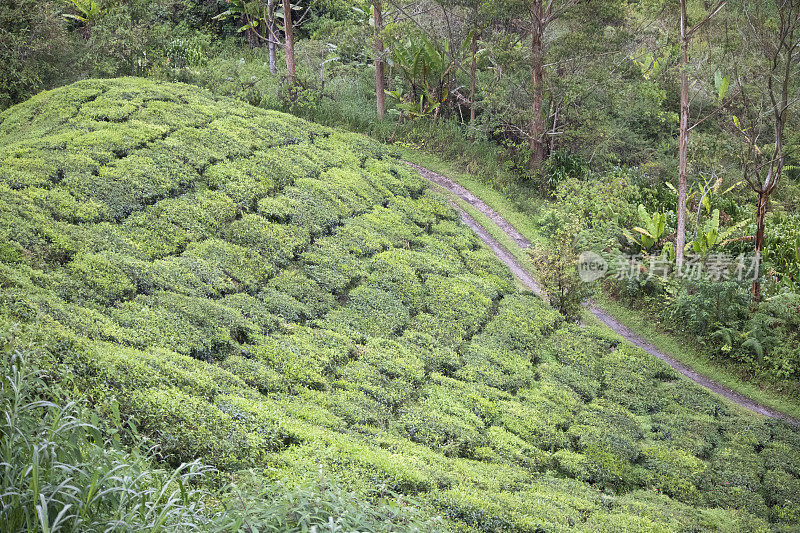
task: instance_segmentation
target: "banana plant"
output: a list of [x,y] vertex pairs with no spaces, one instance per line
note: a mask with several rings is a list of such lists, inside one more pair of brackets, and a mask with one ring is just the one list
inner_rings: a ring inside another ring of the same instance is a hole
[[720,104],[723,100],[727,94],[730,86],[730,80],[729,76],[723,76],[719,70],[715,72],[714,82],[715,88],[717,92],[717,103]]
[[720,230],[720,213],[718,209],[714,209],[710,218],[704,222],[702,228],[698,228],[698,236],[691,242],[686,245],[687,251],[690,246],[693,251],[704,256],[715,246],[722,243],[732,235],[736,231],[745,225],[748,221],[742,221],[724,230]]
[[94,0],[66,0],[80,14],[71,14],[67,13],[63,14],[63,17],[79,21],[88,26],[92,24],[98,20],[101,14],[101,8],[100,3]]
[[638,215],[642,225],[634,227],[633,230],[639,234],[639,240],[631,233],[626,230],[622,231],[628,239],[642,247],[644,250],[648,250],[654,246],[664,234],[666,223],[666,213],[655,212],[650,215],[641,203],[638,207]]
[[[722,177],[716,177],[712,176],[708,178],[704,178],[703,183],[698,182],[691,185],[687,193],[687,204],[692,203],[699,194],[698,205],[698,216],[701,209],[704,208],[708,214],[712,214],[712,206],[717,197],[722,197],[743,184],[742,179],[724,190],[720,191],[723,179]],[[677,197],[678,191],[672,184],[667,182],[666,187]]]
[[[400,72],[410,90],[405,96],[415,108],[415,116],[421,116],[436,111],[439,107],[450,95],[449,81],[451,72],[455,65],[449,58],[450,54],[449,43],[446,39],[441,50],[424,35],[419,35],[411,39],[405,34],[393,31],[390,25],[385,32],[389,35],[395,34],[390,46],[391,52],[390,64]],[[396,98],[403,95],[398,91],[392,91],[391,95]]]
[[398,89],[393,91],[385,90],[386,94],[397,100],[396,108],[401,120],[407,116],[413,119],[429,116],[439,107],[440,103],[432,105],[426,105],[423,95],[420,95],[418,100],[409,100],[404,97],[402,90]]

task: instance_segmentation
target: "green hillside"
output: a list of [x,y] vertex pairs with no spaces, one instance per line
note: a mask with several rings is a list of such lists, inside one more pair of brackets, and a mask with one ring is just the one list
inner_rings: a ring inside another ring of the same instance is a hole
[[224,480],[247,468],[266,479],[298,484],[323,472],[366,498],[377,486],[413,496],[456,531],[789,531],[800,522],[800,432],[784,422],[743,416],[706,391],[683,380],[667,365],[601,331],[562,323],[560,315],[530,293],[518,292],[509,272],[423,180],[379,143],[216,96],[195,87],[133,79],[82,82],[41,94],[0,114],[0,321],[21,324],[20,336],[43,348],[39,364],[100,411],[135,416],[140,431],[155,440],[167,465],[198,459],[219,469]]

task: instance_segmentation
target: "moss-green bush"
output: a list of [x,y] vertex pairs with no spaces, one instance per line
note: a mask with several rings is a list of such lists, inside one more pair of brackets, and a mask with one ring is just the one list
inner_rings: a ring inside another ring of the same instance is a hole
[[135,286],[120,268],[106,257],[96,254],[83,254],[74,258],[67,266],[68,271],[72,278],[78,283],[82,290],[78,297],[88,299],[98,299],[105,303],[109,303],[132,296],[135,292]]
[[144,433],[152,436],[158,442],[161,454],[172,463],[178,463],[202,457],[209,463],[228,468],[245,466],[248,449],[245,445],[247,438],[246,434],[233,418],[206,401],[175,389],[140,389],[131,394],[129,410],[139,421],[139,427]]
[[366,286],[360,286],[350,291],[348,300],[346,304],[330,312],[320,324],[324,327],[335,330],[342,329],[350,331],[357,335],[372,336],[392,336],[398,333],[408,323],[410,315],[408,310],[399,299],[391,293],[379,289]]

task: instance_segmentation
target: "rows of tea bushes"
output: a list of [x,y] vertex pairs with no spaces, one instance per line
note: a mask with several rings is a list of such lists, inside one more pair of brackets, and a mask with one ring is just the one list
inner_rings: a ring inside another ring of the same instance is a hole
[[20,336],[47,348],[38,362],[98,411],[135,417],[139,430],[157,443],[160,459],[170,466],[197,459],[218,469],[220,482],[249,469],[266,482],[279,481],[289,490],[317,478],[319,471],[365,499],[383,490],[412,496],[455,531],[549,531],[790,530],[800,519],[800,432],[786,423],[745,415],[680,377],[665,364],[599,330],[563,324],[559,314],[531,293],[518,291],[509,273],[420,178],[375,142],[217,97],[190,86],[121,79],[82,82],[37,96],[0,114],[0,318],[20,324]]

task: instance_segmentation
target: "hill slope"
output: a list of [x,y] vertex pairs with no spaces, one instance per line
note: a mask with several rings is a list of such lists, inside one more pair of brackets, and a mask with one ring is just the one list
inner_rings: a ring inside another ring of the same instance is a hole
[[103,409],[136,416],[141,430],[158,441],[165,459],[174,463],[199,457],[227,473],[252,467],[267,478],[298,482],[322,469],[361,493],[382,485],[417,497],[457,529],[493,531],[752,529],[780,528],[800,520],[800,433],[785,423],[742,416],[640,350],[592,330],[562,324],[559,315],[533,295],[516,291],[509,273],[422,180],[375,142],[213,96],[189,86],[122,79],[84,82],[42,94],[0,115],[0,315],[4,323],[21,322],[24,336],[48,347],[46,362],[69,385]]

